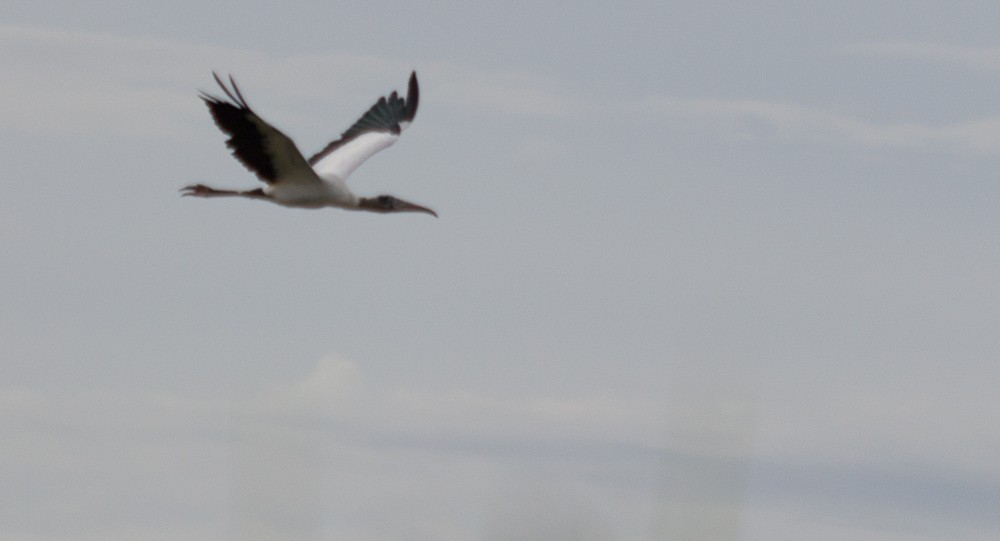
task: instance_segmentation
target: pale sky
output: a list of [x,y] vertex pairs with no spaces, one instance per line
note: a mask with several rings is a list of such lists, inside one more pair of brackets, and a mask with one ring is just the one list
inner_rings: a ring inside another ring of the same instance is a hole
[[[994,540],[1000,538],[1000,102],[1000,43],[995,2],[636,2],[632,3],[440,2],[47,3],[7,0],[0,16],[0,160],[6,177],[0,220],[0,538],[13,541],[177,540],[490,541],[592,540],[855,541]],[[390,193],[435,209],[441,217],[285,209],[257,201],[181,199],[176,190],[192,182],[252,190],[258,180],[230,156],[197,91],[215,89],[211,71],[234,75],[251,105],[310,155],[344,130],[381,95],[404,88],[411,69],[421,78],[421,109],[399,142],[355,171],[348,184],[361,195]]]

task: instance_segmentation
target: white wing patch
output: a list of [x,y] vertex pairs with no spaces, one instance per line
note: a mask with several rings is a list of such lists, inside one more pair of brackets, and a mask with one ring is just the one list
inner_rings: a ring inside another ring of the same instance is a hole
[[359,166],[366,160],[378,152],[390,146],[399,138],[399,134],[383,131],[370,131],[357,136],[352,139],[325,156],[313,165],[313,169],[320,178],[329,181],[334,178],[344,180]]

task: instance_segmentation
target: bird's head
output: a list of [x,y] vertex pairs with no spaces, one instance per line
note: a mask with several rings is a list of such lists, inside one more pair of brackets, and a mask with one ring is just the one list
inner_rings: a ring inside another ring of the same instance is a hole
[[381,195],[371,198],[360,198],[358,207],[362,210],[384,213],[401,212],[422,212],[430,214],[437,217],[437,213],[431,209],[405,201],[390,195]]

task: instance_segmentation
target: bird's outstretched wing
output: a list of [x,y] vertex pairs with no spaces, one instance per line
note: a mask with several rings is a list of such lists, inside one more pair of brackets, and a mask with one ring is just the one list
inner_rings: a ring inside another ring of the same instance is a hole
[[407,95],[405,100],[394,91],[387,97],[383,96],[358,120],[336,140],[330,143],[321,151],[309,158],[308,162],[319,176],[326,180],[338,179],[342,182],[362,163],[377,152],[391,145],[399,138],[401,131],[411,123],[415,116],[419,99],[419,91],[416,75],[413,71],[409,80]]
[[215,122],[222,131],[230,136],[226,143],[235,157],[264,182],[270,184],[285,180],[317,179],[309,164],[291,139],[257,115],[247,104],[233,78],[229,78],[231,89],[227,87],[221,78],[213,72],[215,79],[231,102],[202,92],[200,97],[205,101]]

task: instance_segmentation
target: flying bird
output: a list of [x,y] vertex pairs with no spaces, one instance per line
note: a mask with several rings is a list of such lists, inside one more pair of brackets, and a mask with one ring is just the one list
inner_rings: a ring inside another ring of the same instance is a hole
[[228,100],[202,92],[200,96],[206,104],[216,124],[229,138],[226,143],[236,158],[267,185],[262,188],[245,191],[218,189],[199,184],[185,186],[181,191],[184,196],[211,197],[241,197],[266,200],[288,207],[309,208],[331,207],[387,213],[396,212],[423,212],[438,216],[433,210],[389,195],[358,197],[346,185],[346,178],[366,160],[379,151],[393,144],[415,117],[419,99],[419,91],[415,71],[410,74],[406,99],[401,98],[394,90],[388,97],[383,96],[346,131],[307,160],[291,139],[259,116],[250,108],[232,76],[228,87],[218,74],[212,73]]

